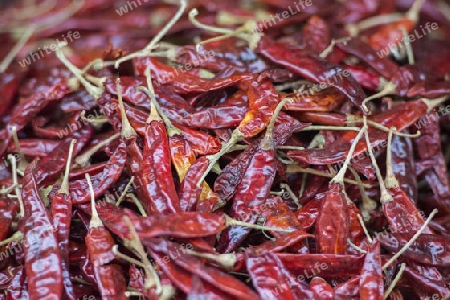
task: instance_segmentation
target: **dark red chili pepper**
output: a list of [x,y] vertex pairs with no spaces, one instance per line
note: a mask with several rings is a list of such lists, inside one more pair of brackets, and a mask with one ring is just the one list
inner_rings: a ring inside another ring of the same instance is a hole
[[66,164],[66,171],[61,188],[55,196],[53,197],[51,207],[51,217],[60,253],[64,292],[65,297],[69,299],[75,299],[72,282],[70,277],[69,268],[69,238],[72,209],[72,201],[69,192],[69,172],[71,163],[71,159],[74,152],[74,147],[77,142],[76,140],[72,140],[69,146],[69,153]]
[[81,151],[84,146],[89,142],[93,134],[93,130],[92,126],[88,125],[80,130],[75,132],[70,136],[65,139],[51,152],[45,157],[41,158],[38,162],[36,166],[35,174],[36,182],[39,186],[46,185],[55,180],[59,176],[65,165],[67,160],[67,154],[73,139],[77,139],[77,143],[74,149],[74,156],[78,155]]
[[63,286],[60,251],[59,246],[54,230],[53,226],[49,218],[48,213],[40,197],[34,175],[37,161],[35,161],[27,167],[24,178],[22,195],[23,199],[25,212],[24,221],[25,268],[28,280],[29,299],[38,299],[53,298],[58,299],[62,298]]
[[[259,299],[259,297],[249,288],[244,284],[233,277],[222,272],[215,268],[204,265],[197,257],[186,255],[182,253],[175,259],[173,259],[175,264],[195,274],[220,290],[231,295],[237,299]],[[161,239],[153,239],[143,242],[146,246],[157,252],[163,253],[167,255],[172,255],[169,253],[175,253],[179,248],[177,244]]]
[[103,299],[127,299],[125,294],[126,288],[126,282],[121,268],[119,265],[112,263],[114,256],[112,249],[115,244],[114,239],[104,226],[99,218],[95,208],[95,197],[93,188],[88,174],[86,174],[86,179],[88,182],[90,190],[91,206],[93,210],[88,233],[85,239],[88,253],[88,260],[92,263],[97,284],[100,293]]
[[292,51],[282,44],[271,41],[267,38],[263,38],[258,45],[258,53],[259,53],[274,63],[283,66],[289,70],[317,83],[330,85],[336,88],[348,97],[352,103],[362,110],[366,114],[367,112],[362,105],[365,95],[361,87],[350,74],[346,75],[344,69],[303,50]]
[[[107,190],[116,182],[125,166],[126,156],[126,146],[124,141],[120,138],[119,144],[103,171],[93,176],[92,180],[95,191],[95,196],[100,197]],[[74,204],[75,203],[82,203],[89,202],[90,197],[88,187],[86,180],[77,180],[70,183],[70,196]]]
[[164,64],[155,59],[150,57],[151,58],[139,59],[136,63],[136,70],[141,76],[145,76],[144,72],[148,68],[150,68],[152,72],[152,77],[157,84],[171,84],[175,92],[179,94],[188,94],[206,92],[232,86],[243,80],[249,80],[254,76],[250,74],[235,75],[228,77],[209,80],[194,76],[187,73],[182,73],[177,69]]

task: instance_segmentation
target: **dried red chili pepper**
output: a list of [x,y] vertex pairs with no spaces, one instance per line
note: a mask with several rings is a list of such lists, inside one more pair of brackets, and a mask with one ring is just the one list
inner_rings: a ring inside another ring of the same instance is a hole
[[34,171],[36,168],[37,161],[35,161],[28,166],[25,174],[22,194],[25,212],[24,219],[24,232],[25,266],[28,281],[29,299],[42,299],[48,297],[58,299],[62,297],[63,285],[60,250],[58,242],[51,222],[45,207],[38,192],[37,185],[34,175]]
[[95,206],[95,196],[94,189],[90,180],[90,176],[86,173],[86,179],[88,183],[90,191],[92,214],[88,233],[85,239],[88,253],[88,257],[93,266],[95,277],[99,291],[103,299],[127,299],[125,294],[126,288],[126,282],[121,267],[118,265],[111,262],[114,260],[114,253],[112,252],[112,248],[115,244],[113,238],[103,225],[97,213]]
[[66,169],[63,181],[60,189],[57,194],[53,197],[51,207],[51,215],[52,223],[54,227],[60,253],[61,259],[62,278],[63,278],[64,295],[69,299],[75,299],[72,282],[70,277],[69,268],[69,238],[72,209],[72,201],[69,192],[69,173],[72,156],[74,152],[74,147],[77,143],[77,140],[72,140],[69,147],[69,152],[66,164]]
[[361,272],[360,283],[360,295],[361,299],[375,299],[380,300],[384,299],[384,282],[383,275],[381,267],[380,246],[379,242],[375,240],[369,247],[368,251],[365,257],[364,265]]
[[326,83],[336,88],[349,98],[351,102],[359,108],[366,114],[367,112],[361,104],[365,97],[363,90],[351,75],[345,77],[345,70],[338,66],[324,60],[305,51],[299,50],[294,52],[290,50],[284,45],[280,43],[276,43],[264,37],[259,44],[257,52],[273,62],[282,66],[289,70],[317,83],[325,84]]

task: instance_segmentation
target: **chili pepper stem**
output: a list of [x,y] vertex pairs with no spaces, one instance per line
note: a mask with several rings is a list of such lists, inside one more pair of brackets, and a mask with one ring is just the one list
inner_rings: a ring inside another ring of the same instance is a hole
[[134,181],[135,177],[133,176],[132,175],[129,181],[125,187],[116,203],[116,206],[119,206],[125,197],[127,193],[129,188],[130,188]]
[[128,216],[124,216],[124,220],[127,224],[131,232],[132,240],[126,240],[125,243],[126,246],[137,252],[141,259],[143,263],[146,276],[145,284],[144,285],[146,290],[156,286],[156,294],[160,295],[162,291],[161,283],[160,282],[159,277],[149,260],[143,246],[141,242],[134,226]]
[[280,112],[284,105],[288,102],[292,102],[292,98],[285,98],[278,103],[274,111],[266,130],[264,137],[261,142],[260,144],[260,148],[264,150],[274,149],[273,135],[273,132],[275,124],[275,122]]
[[362,200],[362,203],[361,212],[364,218],[364,220],[368,220],[370,218],[369,213],[371,211],[375,210],[377,206],[377,203],[373,200],[368,197],[364,189],[364,186],[361,180],[359,175],[353,168],[349,167],[348,168],[356,179],[360,192]]
[[14,58],[19,52],[27,42],[36,30],[37,29],[33,26],[29,26],[31,27],[27,27],[27,28],[19,40],[9,53],[5,56],[3,60],[0,64],[0,73],[1,73],[5,72],[9,65],[10,65]]
[[137,197],[132,193],[127,193],[126,196],[132,199],[139,211],[143,217],[147,217],[147,212],[146,214],[145,210]]
[[348,245],[349,245],[353,248],[355,249],[361,253],[366,254],[367,252],[367,251],[361,248],[353,243],[352,243],[350,239],[347,239],[347,241]]
[[5,246],[10,243],[13,242],[21,242],[23,240],[24,236],[22,232],[21,231],[17,231],[10,237],[0,242],[0,246]]
[[[55,51],[56,56],[57,56],[62,63],[72,72],[79,81],[92,96],[96,99],[100,98],[104,91],[104,89],[103,85],[99,86],[95,86],[93,85],[89,82],[81,75],[82,71],[74,65],[67,59],[62,51],[61,47],[57,47]],[[67,45],[67,42],[65,42],[60,44],[63,46]]]
[[121,133],[117,133],[103,141],[99,143],[95,146],[93,147],[83,154],[75,158],[75,162],[78,166],[83,167],[87,165],[89,163],[90,157],[100,150],[103,147],[107,145],[119,137],[120,137]]
[[405,250],[409,248],[412,244],[423,232],[431,221],[433,217],[437,214],[438,210],[434,209],[430,214],[421,227],[407,243],[392,257],[386,263],[382,268],[382,270],[384,270],[392,264]]
[[[365,134],[365,138],[368,150],[368,153],[371,160],[373,166],[374,166],[377,178],[379,182],[380,188],[380,201],[382,204],[393,200],[392,196],[389,194],[386,188],[378,166],[371,146],[369,136],[367,131]],[[364,115],[364,123],[366,127],[367,125],[367,119]]]
[[[380,124],[375,122],[368,119],[366,121],[368,125],[385,132],[390,132],[390,129]],[[422,132],[418,131],[414,134],[408,134],[396,131],[395,129],[392,133],[395,135],[402,137],[412,138],[416,138],[420,137],[421,133]],[[364,123],[364,120],[362,119],[356,119],[352,122],[357,123]]]
[[20,207],[18,215],[19,218],[24,217],[24,206],[22,197],[20,187],[18,183],[17,174],[16,157],[12,155],[8,155],[8,158],[11,162],[12,168],[12,172],[13,186],[15,186],[15,193],[17,198],[19,202],[19,207]]
[[346,25],[346,28],[349,32],[351,36],[354,36],[358,35],[361,31],[377,26],[398,21],[404,18],[404,15],[400,13],[393,13],[391,14],[383,15],[379,16],[375,16],[364,20],[356,24],[350,24]]
[[228,142],[222,144],[222,146],[221,150],[217,153],[213,155],[208,156],[209,164],[206,170],[196,185],[197,187],[201,187],[201,185],[208,174],[216,163],[217,163],[221,156],[222,156],[230,150],[237,143],[242,140],[243,140],[244,136],[242,132],[238,129],[235,129],[232,133],[232,134]]
[[91,176],[87,173],[86,172],[85,177],[88,183],[91,199],[91,209],[92,211],[91,218],[89,226],[90,229],[101,227],[103,226],[103,224],[98,215],[98,213],[95,204],[95,194],[90,177]]
[[384,86],[382,90],[379,92],[370,96],[363,100],[362,105],[366,111],[369,111],[369,109],[366,104],[370,101],[374,99],[379,98],[392,93],[395,92],[396,88],[395,84],[394,84],[391,82],[387,82]]
[[330,182],[331,183],[337,183],[343,186],[344,186],[344,176],[347,170],[348,165],[349,165],[356,147],[356,146],[360,139],[363,134],[367,132],[367,127],[365,124],[365,126],[361,128],[358,134],[352,144],[349,151],[346,159],[342,167],[338,173]]
[[369,243],[372,243],[373,241],[373,240],[370,235],[366,227],[363,219],[360,214],[357,214],[357,217],[360,223],[361,227],[362,227],[365,234]]
[[13,141],[20,158],[17,170],[19,171],[22,176],[28,164],[28,163],[25,158],[25,156],[21,149],[19,141],[17,134],[17,130],[15,125],[11,129]]
[[180,6],[177,12],[172,18],[163,28],[160,32],[158,32],[145,48],[133,53],[131,53],[119,59],[115,62],[114,67],[117,69],[120,63],[127,61],[133,58],[144,57],[150,55],[152,50],[154,49],[157,44],[164,36],[173,26],[180,18],[183,14],[186,8],[187,4],[186,0],[180,0]]
[[136,136],[137,134],[133,127],[131,125],[126,115],[125,108],[123,102],[121,89],[120,84],[120,78],[116,78],[116,85],[118,97],[119,108],[121,113],[122,125],[122,131],[121,133],[123,138],[128,138],[132,136]]
[[351,37],[344,37],[342,38],[336,39],[332,39],[330,45],[319,54],[319,57],[324,58],[325,58],[333,51],[334,47],[336,44],[341,42],[345,44],[347,44],[345,43],[351,39]]
[[241,226],[255,229],[272,231],[287,232],[293,232],[293,230],[289,230],[271,227],[262,226],[249,223],[241,221],[236,220],[226,215],[225,214],[226,221],[226,225],[227,227],[234,226]]
[[147,89],[144,87],[139,87],[136,89],[143,91],[148,95],[151,100],[151,114],[147,120],[147,123],[149,123],[149,119],[152,120],[152,119],[161,120],[162,119],[166,127],[167,132],[169,137],[175,135],[180,135],[181,131],[173,125],[169,118],[165,115],[159,104],[156,100],[155,93],[152,82],[151,77],[151,73],[150,68],[147,68],[144,73],[146,77],[147,83]]
[[65,172],[63,180],[61,184],[60,191],[59,189],[58,193],[69,195],[69,176],[70,168],[73,152],[74,146],[77,142],[76,138],[75,140],[74,138],[71,143],[69,148],[69,152],[65,170]]
[[387,299],[390,294],[393,290],[396,285],[400,279],[404,271],[405,271],[406,265],[405,263],[402,263],[398,272],[396,276],[387,290],[384,294],[384,299]]
[[303,206],[299,203],[299,199],[298,198],[292,190],[288,184],[284,183],[283,183],[279,185],[281,186],[280,187],[288,192],[290,196],[297,206],[298,210],[299,209]]
[[397,129],[394,127],[392,127],[389,133],[388,138],[387,152],[386,165],[386,172],[385,185],[387,189],[393,188],[397,188],[399,187],[399,183],[395,176],[394,171],[393,173],[392,158],[392,153],[391,149],[392,143],[392,133]]
[[198,10],[195,8],[189,12],[188,16],[189,20],[197,27],[209,31],[224,34],[201,42],[195,46],[198,53],[200,46],[211,42],[225,39],[230,37],[235,36],[244,40],[248,42],[251,50],[255,49],[260,39],[263,34],[258,32],[254,29],[258,27],[254,20],[250,20],[246,22],[241,26],[235,30],[228,29],[224,28],[220,28],[207,25],[201,23],[195,18],[198,14]]
[[100,116],[93,119],[90,119],[86,118],[86,111],[84,110],[82,110],[80,117],[83,122],[88,123],[92,125],[97,129],[101,129],[101,125],[104,124],[109,123],[108,119],[104,116]]
[[193,250],[191,250],[187,249],[187,253],[199,257],[208,259],[217,263],[224,268],[229,271],[233,269],[237,261],[237,257],[236,254],[232,253],[222,254],[200,253]]
[[309,126],[304,128],[300,131],[312,131],[323,130],[342,131],[360,131],[361,128],[357,127],[348,127],[330,126],[312,125]]
[[446,102],[449,97],[448,95],[432,99],[423,98],[419,99],[422,101],[426,104],[428,108],[428,112],[429,112],[439,105]]
[[400,29],[402,31],[403,35],[403,39],[404,43],[403,43],[405,47],[409,65],[414,65],[415,62],[414,57],[413,49],[408,39],[408,33],[405,27],[401,26]]
[[[335,177],[333,176],[328,173],[320,171],[310,168],[304,168],[299,165],[293,164],[287,165],[286,172],[287,173],[296,173],[300,172],[305,173],[331,178]],[[351,179],[345,178],[344,177],[344,182],[350,184],[356,185],[359,183],[356,181]],[[362,185],[366,188],[370,188],[373,186],[369,184],[364,184]]]
[[416,0],[406,14],[406,18],[414,22],[415,23],[417,23],[419,19],[419,15],[421,8],[425,2],[427,0]]

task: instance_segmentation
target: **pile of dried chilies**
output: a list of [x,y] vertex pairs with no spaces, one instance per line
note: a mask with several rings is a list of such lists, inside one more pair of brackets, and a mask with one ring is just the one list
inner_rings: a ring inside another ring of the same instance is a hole
[[446,100],[450,93],[450,5],[444,0],[404,0],[212,1],[208,0],[148,1],[23,0],[2,4],[0,22],[0,158],[0,299],[397,299],[447,299],[450,295],[450,105]]

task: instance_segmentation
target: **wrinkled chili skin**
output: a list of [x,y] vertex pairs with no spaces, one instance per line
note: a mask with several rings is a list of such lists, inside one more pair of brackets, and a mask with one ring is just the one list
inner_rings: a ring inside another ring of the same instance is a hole
[[64,168],[67,160],[67,154],[69,150],[70,145],[73,139],[78,140],[74,147],[73,154],[75,156],[79,154],[84,146],[89,142],[94,132],[94,128],[90,125],[86,125],[79,130],[75,132],[70,136],[65,139],[51,152],[47,156],[40,159],[37,164],[35,173],[36,181],[39,186],[48,184],[56,179]]
[[36,181],[34,175],[34,171],[36,167],[36,160],[28,166],[25,173],[22,196],[23,197],[25,213],[24,232],[25,258],[25,267],[28,280],[29,299],[61,299],[63,290],[60,250],[53,226],[49,218],[48,213],[39,195]]
[[64,291],[64,295],[69,299],[75,299],[72,282],[70,278],[69,265],[69,249],[70,227],[72,212],[72,203],[70,195],[59,193],[53,197],[51,207],[51,220],[55,230],[55,234],[57,239],[61,257],[61,263]]
[[[126,145],[124,140],[120,139],[118,146],[110,158],[110,159],[103,171],[95,175],[91,178],[95,193],[95,197],[99,197],[115,183],[124,169],[127,155],[126,154]],[[70,183],[70,195],[72,199],[73,203],[85,203],[90,201],[90,197],[88,184],[86,180],[79,179]]]
[[350,228],[348,211],[346,205],[346,200],[342,191],[342,186],[337,183],[331,183],[325,197],[322,201],[322,205],[316,222],[316,239],[319,251],[324,254],[347,254],[347,240],[349,237]]
[[180,205],[180,201],[176,192],[171,170],[171,159],[168,139],[165,127],[162,121],[153,121],[146,126],[145,143],[143,154],[144,159],[142,167],[143,169],[143,184],[150,197],[149,206],[145,210],[149,212],[166,214],[181,211]]
[[369,247],[368,252],[366,255],[363,268],[361,273],[360,282],[360,295],[361,299],[384,300],[384,281],[381,266],[380,248],[380,244],[376,239]]
[[302,50],[292,51],[286,48],[286,46],[279,43],[275,43],[266,38],[262,38],[258,46],[257,52],[273,62],[277,64],[281,65],[289,70],[317,83],[324,83],[333,86],[339,90],[349,98],[351,102],[361,109],[365,113],[367,113],[362,105],[365,95],[361,87],[350,74],[346,75],[343,69],[329,62]]

